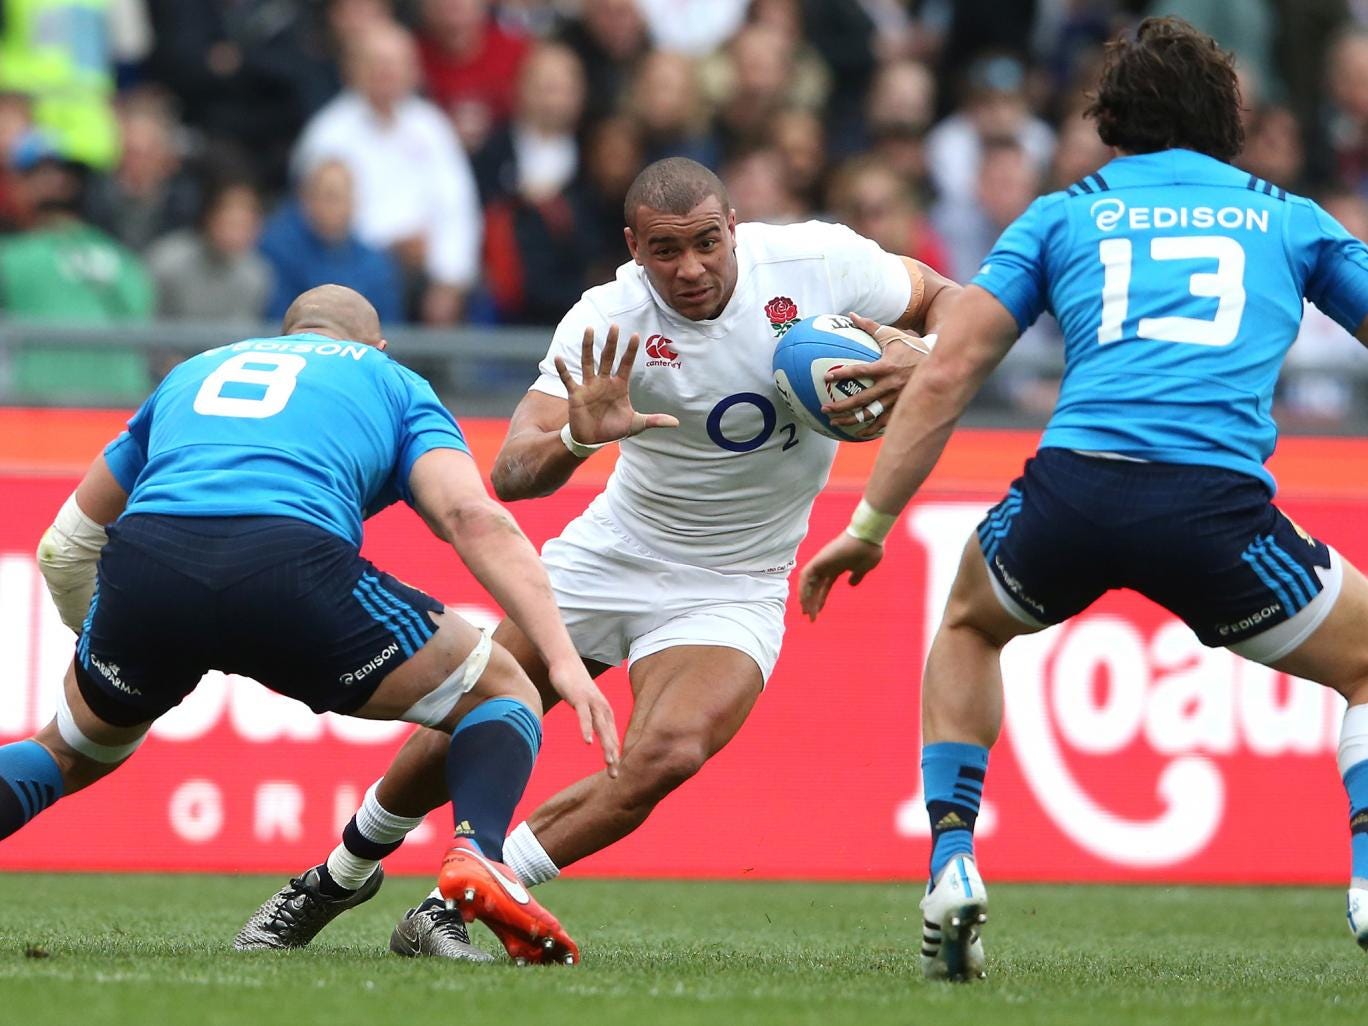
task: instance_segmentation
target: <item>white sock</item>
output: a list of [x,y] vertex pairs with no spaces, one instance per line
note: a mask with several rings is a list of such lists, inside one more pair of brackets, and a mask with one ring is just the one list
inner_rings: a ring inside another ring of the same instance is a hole
[[[423,817],[402,817],[389,812],[379,802],[376,796],[379,780],[366,791],[363,802],[354,817],[358,830],[364,839],[379,844],[391,844],[402,839],[423,822]],[[328,857],[326,865],[329,874],[338,885],[349,890],[357,890],[370,878],[379,864],[378,860],[366,858],[349,850],[343,842],[338,845]]]
[[528,824],[524,821],[517,826],[505,840],[503,852],[505,864],[516,872],[523,884],[529,887],[556,878],[560,871],[534,835]]

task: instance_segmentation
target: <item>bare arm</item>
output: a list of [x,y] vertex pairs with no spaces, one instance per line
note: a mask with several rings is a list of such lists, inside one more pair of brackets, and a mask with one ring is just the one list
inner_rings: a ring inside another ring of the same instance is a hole
[[[901,342],[887,344],[883,339],[892,333],[886,329],[875,336],[883,347],[884,355],[872,363],[853,363],[828,371],[827,381],[858,378],[869,378],[872,383],[867,389],[847,398],[823,405],[823,410],[837,424],[849,427],[865,424],[864,434],[877,434],[887,427],[893,409],[900,400],[914,369],[923,359],[920,352]],[[893,324],[893,328],[913,330],[922,335],[938,333],[947,312],[964,292],[963,288],[919,261],[903,256],[902,261],[911,281],[911,293],[907,308]],[[874,327],[862,317],[856,322],[864,330],[875,335]],[[873,420],[865,415],[873,410]],[[864,311],[851,311],[857,316]]]
[[491,471],[492,484],[499,499],[509,501],[550,495],[564,485],[585,459],[571,453],[560,437],[560,431],[568,423],[568,400],[542,392],[530,391],[522,399],[511,417],[509,430]]
[[104,528],[118,518],[123,511],[128,497],[113,475],[102,452],[92,463],[76,489],[59,510],[52,525],[44,532],[37,549],[37,562],[53,601],[64,624],[79,634],[94,591],[99,557],[108,539]]
[[587,457],[573,454],[561,432],[568,424],[573,442],[596,447],[654,428],[679,426],[677,419],[670,415],[637,413],[630,403],[629,378],[641,338],[633,333],[620,362],[615,365],[619,330],[612,324],[596,366],[593,353],[594,333],[591,327],[583,332],[581,362],[583,380],[577,383],[560,356],[554,362],[568,397],[564,399],[532,391],[518,405],[491,475],[497,496],[506,501],[551,494],[567,481],[577,466]]
[[920,366],[898,403],[852,526],[827,544],[800,573],[800,603],[805,613],[814,620],[822,608],[834,582],[847,571],[854,586],[882,560],[882,540],[862,540],[870,529],[881,539],[932,470],[965,407],[1018,337],[1017,323],[1004,306],[987,291],[972,286],[964,290],[932,354]]
[[586,742],[597,732],[611,773],[616,773],[618,742],[611,708],[588,675],[560,617],[545,569],[536,551],[510,515],[488,496],[476,465],[468,455],[451,449],[434,449],[415,461],[409,480],[416,508],[435,535],[451,545],[479,582],[533,644],[546,665],[552,686],[578,714]]

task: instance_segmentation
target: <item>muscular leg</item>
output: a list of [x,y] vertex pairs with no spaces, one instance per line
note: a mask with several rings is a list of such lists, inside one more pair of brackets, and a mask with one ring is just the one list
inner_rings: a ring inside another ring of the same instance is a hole
[[619,778],[613,781],[602,771],[573,785],[549,799],[533,813],[528,822],[538,841],[559,869],[615,842],[641,825],[658,802],[690,777],[734,736],[749,713],[764,686],[760,669],[752,658],[736,649],[706,646],[687,646],[668,649],[640,659],[630,670],[635,704],[625,736]]
[[[406,741],[395,756],[376,789],[375,796],[381,806],[399,817],[419,819],[449,801],[443,770],[450,740],[443,732],[419,727]],[[545,667],[531,644],[511,620],[504,619],[492,637],[519,665],[537,690],[544,711],[548,711],[561,700],[549,684]],[[607,664],[585,659],[585,666],[595,679],[610,668]]]
[[962,742],[991,747],[1000,733],[1003,713],[1003,687],[1000,664],[1001,650],[1011,638],[1038,630],[1022,622],[1005,610],[992,588],[979,540],[973,535],[965,547],[940,626],[931,645],[922,684],[922,743]]

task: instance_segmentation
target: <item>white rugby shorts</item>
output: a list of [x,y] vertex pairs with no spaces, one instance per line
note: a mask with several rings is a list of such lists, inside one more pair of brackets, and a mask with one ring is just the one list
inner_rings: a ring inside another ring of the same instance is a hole
[[542,557],[563,619],[580,656],[612,666],[627,658],[628,664],[671,647],[707,645],[737,649],[754,659],[767,682],[781,650],[788,586],[787,577],[740,573],[733,574],[670,561],[647,551],[625,535],[606,513],[592,508],[566,526],[561,535],[544,543]]

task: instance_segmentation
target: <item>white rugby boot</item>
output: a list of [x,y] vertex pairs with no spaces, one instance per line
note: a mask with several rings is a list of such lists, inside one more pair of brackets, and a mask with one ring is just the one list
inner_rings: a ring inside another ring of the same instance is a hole
[[1368,952],[1368,889],[1352,887],[1347,892],[1346,918],[1349,930],[1360,947]]
[[985,978],[985,958],[980,934],[982,925],[987,921],[987,893],[973,857],[958,854],[943,867],[938,878],[920,903],[924,921],[921,960],[924,977],[933,980],[968,981]]

